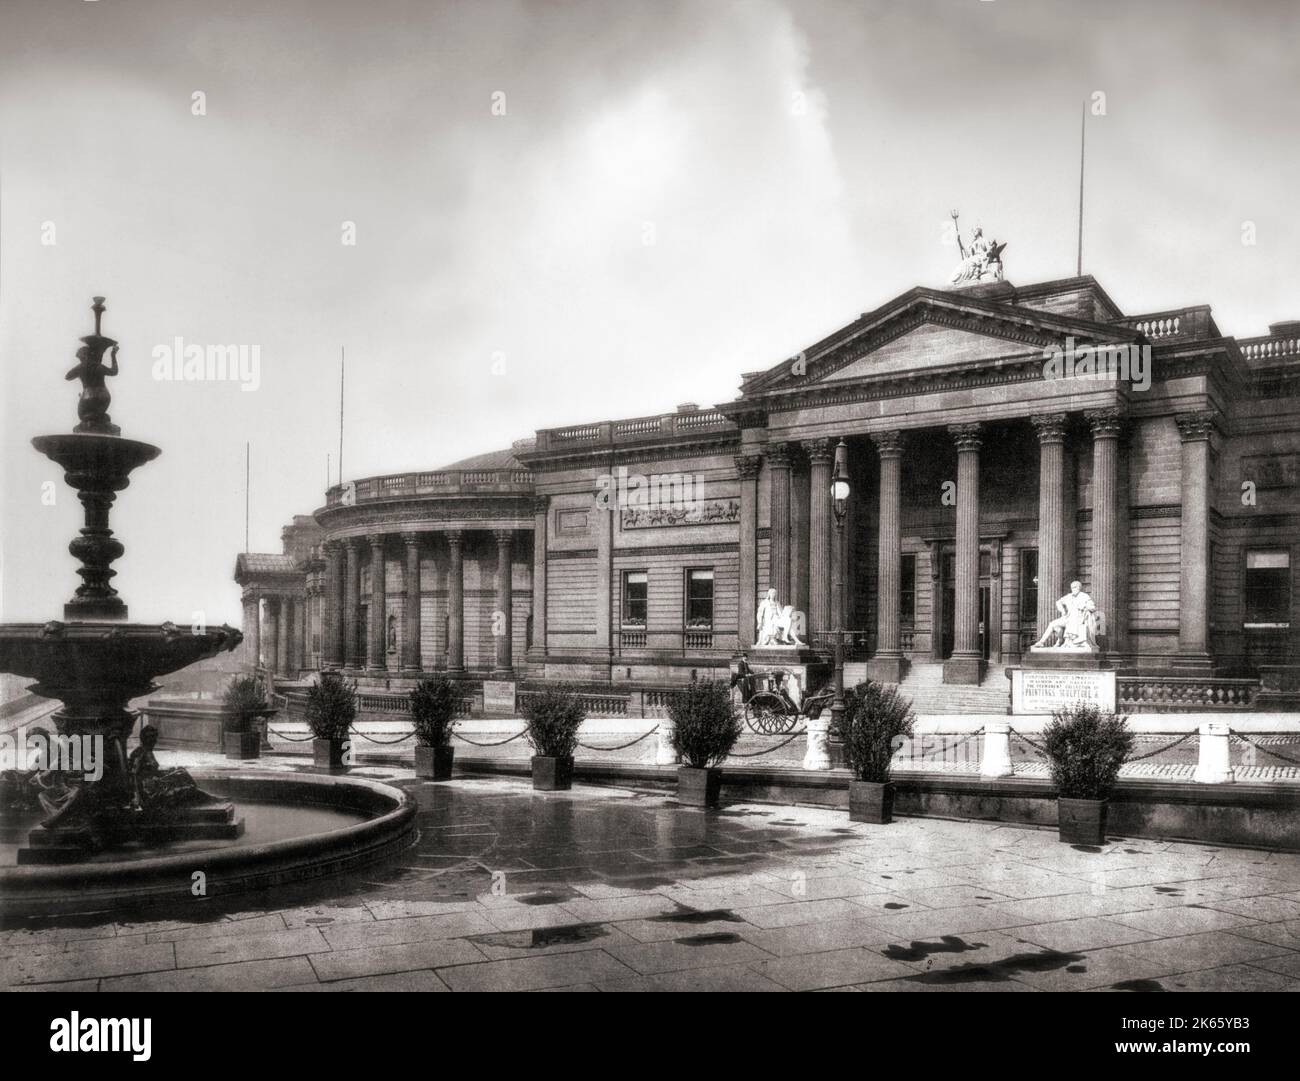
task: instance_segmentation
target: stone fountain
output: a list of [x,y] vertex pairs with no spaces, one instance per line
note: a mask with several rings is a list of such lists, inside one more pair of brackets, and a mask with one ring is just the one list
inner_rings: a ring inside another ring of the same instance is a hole
[[82,338],[76,364],[64,377],[81,381],[77,426],[70,433],[35,437],[32,445],[59,466],[84,507],[84,524],[68,549],[80,562],[81,583],[64,607],[63,619],[44,623],[0,624],[0,671],[34,678],[30,691],[63,703],[53,718],[60,736],[94,749],[103,772],[94,780],[83,771],[50,769],[12,783],[26,784],[49,817],[29,835],[28,847],[19,850],[18,863],[72,862],[91,849],[201,837],[236,836],[240,829],[232,804],[206,796],[177,771],[160,771],[147,746],[128,758],[126,745],[136,719],[129,702],[156,689],[153,679],[239,645],[242,634],[230,627],[194,629],[171,624],[128,623],[127,606],[110,583],[116,573],[110,565],[125,552],[108,524],[116,494],[128,486],[131,472],[160,455],[159,447],[123,437],[107,411],[112,399],[104,380],[118,373],[116,341],[101,334],[104,297],[94,297],[95,332]]

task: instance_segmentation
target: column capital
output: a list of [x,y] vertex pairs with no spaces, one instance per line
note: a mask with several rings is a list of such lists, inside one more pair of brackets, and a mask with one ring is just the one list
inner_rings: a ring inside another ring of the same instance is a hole
[[336,539],[330,539],[323,541],[321,546],[327,558],[338,555],[344,546],[340,540]]
[[359,552],[363,546],[363,538],[359,536],[350,536],[343,539],[341,543],[350,552]]
[[448,544],[452,549],[459,550],[463,545],[464,535],[464,531],[460,529],[453,529],[444,531]]
[[958,452],[978,452],[982,445],[982,425],[978,422],[970,422],[968,423],[949,425],[947,430],[956,445]]
[[1216,410],[1203,410],[1178,414],[1174,418],[1178,428],[1181,439],[1183,443],[1209,440],[1214,433],[1219,414]]
[[835,442],[832,438],[820,438],[816,439],[803,441],[802,447],[812,465],[828,464],[833,462]]
[[372,550],[377,549],[382,549],[386,540],[386,534],[380,533],[366,534],[366,541]]
[[549,510],[550,497],[547,495],[534,495],[531,503],[534,514],[546,514]]
[[1029,418],[1037,433],[1040,445],[1063,443],[1065,438],[1068,415],[1063,412],[1052,412],[1032,415]]
[[778,443],[769,444],[767,451],[768,464],[771,468],[786,470],[790,469],[793,463],[794,454],[792,445],[783,441]]
[[494,529],[493,535],[499,547],[507,546],[513,543],[515,530],[510,529]]
[[422,535],[417,531],[405,531],[401,533],[401,537],[404,544],[408,549],[414,549],[418,547]]
[[870,433],[870,438],[875,447],[880,458],[896,458],[901,457],[903,450],[904,436],[902,430],[890,430],[886,431]]
[[1117,439],[1121,433],[1125,418],[1124,410],[1116,407],[1110,407],[1101,409],[1086,411],[1085,416],[1089,423],[1094,439]]
[[761,455],[755,454],[737,455],[734,457],[738,478],[742,480],[752,480],[757,478],[760,471],[762,459]]

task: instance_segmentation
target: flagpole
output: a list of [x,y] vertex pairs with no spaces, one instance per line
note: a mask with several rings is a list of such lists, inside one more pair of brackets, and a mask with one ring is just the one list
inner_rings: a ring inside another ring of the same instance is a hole
[[342,484],[343,468],[344,413],[345,365],[346,367],[345,347],[340,346],[340,388],[339,411],[339,440],[338,471],[339,483]]
[[1078,220],[1077,255],[1076,275],[1082,277],[1083,227],[1084,201],[1084,175],[1086,144],[1086,129],[1087,105],[1086,100],[1082,103],[1081,112],[1080,150],[1079,197]]
[[246,442],[246,473],[245,496],[245,552],[249,552],[250,489],[251,473],[251,442]]

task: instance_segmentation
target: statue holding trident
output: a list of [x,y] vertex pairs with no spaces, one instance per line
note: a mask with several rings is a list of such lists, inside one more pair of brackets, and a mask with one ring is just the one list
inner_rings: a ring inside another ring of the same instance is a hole
[[[105,384],[106,377],[118,375],[118,342],[100,335],[101,318],[105,309],[103,297],[94,297],[92,310],[95,315],[95,333],[79,339],[85,344],[76,353],[77,363],[65,376],[66,380],[81,379],[82,391],[78,403],[79,422],[73,432],[112,435],[120,435],[120,428],[112,423],[107,410],[112,397]],[[102,362],[103,353],[111,347],[110,364],[106,365]]]
[[954,272],[949,284],[977,283],[987,277],[994,281],[1003,281],[1003,266],[1000,255],[1006,246],[993,239],[986,239],[980,226],[974,227],[968,245],[963,245],[958,224],[958,211],[953,209],[950,213],[962,262]]

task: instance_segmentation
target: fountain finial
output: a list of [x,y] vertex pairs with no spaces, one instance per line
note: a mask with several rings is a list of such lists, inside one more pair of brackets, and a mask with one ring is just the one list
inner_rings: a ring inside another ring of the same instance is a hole
[[[84,346],[76,352],[77,363],[65,376],[66,380],[80,379],[83,388],[78,404],[79,423],[73,432],[118,436],[121,429],[113,424],[108,413],[111,396],[105,384],[106,377],[118,375],[117,342],[100,334],[101,322],[104,309],[104,297],[96,296],[92,308],[95,315],[95,332],[80,339]],[[110,363],[106,365],[102,361],[103,354],[111,348]]]
[[104,302],[105,298],[101,296],[96,296],[92,298],[93,302],[92,309],[95,315],[95,335],[98,336],[101,332],[101,318],[105,308]]

